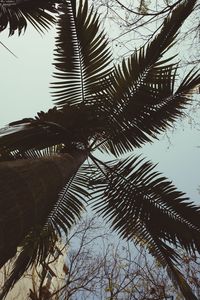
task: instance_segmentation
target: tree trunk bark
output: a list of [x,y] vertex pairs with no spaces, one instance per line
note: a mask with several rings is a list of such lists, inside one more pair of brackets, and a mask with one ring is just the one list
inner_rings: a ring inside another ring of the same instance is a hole
[[36,159],[28,159],[0,162],[0,269],[6,262],[6,261],[15,255],[17,248],[27,234],[33,226],[42,224],[50,212],[58,198],[58,194],[69,179],[86,159],[86,154],[82,152],[79,152],[73,155],[64,154],[48,157],[44,157]]

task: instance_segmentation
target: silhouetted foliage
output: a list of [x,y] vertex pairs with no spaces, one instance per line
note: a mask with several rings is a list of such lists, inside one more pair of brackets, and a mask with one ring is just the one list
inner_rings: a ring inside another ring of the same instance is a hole
[[[2,129],[0,133],[0,178],[2,187],[0,199],[1,245],[0,252],[2,265],[16,253],[17,246],[21,246],[21,251],[16,259],[13,270],[3,288],[1,299],[7,294],[9,290],[27,269],[34,263],[41,263],[47,255],[56,235],[66,234],[80,217],[83,210],[90,204],[96,212],[101,214],[122,237],[140,243],[145,243],[150,252],[168,272],[187,300],[197,299],[181,273],[177,266],[180,259],[179,251],[181,247],[189,253],[200,251],[200,242],[199,207],[196,206],[166,178],[155,170],[152,163],[134,155],[124,158],[118,158],[155,139],[181,116],[185,107],[190,103],[193,91],[200,83],[200,74],[196,71],[191,69],[176,89],[176,73],[178,66],[173,57],[163,56],[173,45],[179,30],[184,21],[193,10],[196,0],[182,1],[165,20],[159,33],[148,43],[137,50],[127,59],[116,65],[112,64],[108,41],[100,26],[99,18],[93,9],[88,9],[88,1],[80,1],[77,9],[74,1],[67,0],[56,5],[57,11],[57,34],[54,53],[54,81],[51,86],[55,107],[47,112],[41,112],[34,118],[29,118],[10,123],[8,127]],[[55,1],[43,1],[29,12],[32,1],[27,1],[23,16],[37,28],[47,28],[53,19]],[[16,11],[21,15],[21,6],[17,4],[8,8],[14,13],[9,14],[10,35],[16,30],[20,31],[27,26],[20,23],[20,17],[16,19]],[[95,149],[116,156],[115,160],[104,162],[96,157]],[[4,21],[2,30],[7,27],[8,22]]]

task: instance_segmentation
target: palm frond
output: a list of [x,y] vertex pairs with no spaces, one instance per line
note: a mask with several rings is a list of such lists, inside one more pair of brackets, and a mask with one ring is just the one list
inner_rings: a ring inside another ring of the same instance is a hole
[[20,153],[18,157],[19,159],[21,154],[23,156],[25,152],[31,149],[43,149],[60,144],[64,141],[67,135],[64,128],[58,124],[51,122],[40,121],[40,120],[29,119],[29,121],[23,119],[19,124],[12,123],[8,126],[0,130],[0,152],[1,156],[6,155],[6,153],[11,153],[9,152],[13,151]]
[[[173,185],[164,177],[159,177],[161,174],[153,170],[155,166],[149,162],[145,162],[137,157],[132,157],[118,163],[114,166],[107,169],[107,175],[99,175],[98,181],[102,179],[102,190],[104,190],[103,195],[99,195],[95,197],[96,201],[100,201],[100,210],[108,216],[108,210],[112,215],[112,209],[115,219],[113,222],[113,226],[117,229],[118,225],[117,219],[122,220],[122,223],[128,221],[128,215],[135,216],[132,221],[133,223],[127,230],[125,225],[122,229],[119,222],[120,233],[128,238],[132,236],[132,226],[133,229],[141,217],[140,222],[148,225],[148,227],[154,228],[158,236],[174,243],[184,246],[184,235],[188,231],[185,229],[183,234],[180,230],[181,226],[191,229],[191,234],[186,235],[185,248],[186,248],[191,239],[191,247],[185,250],[192,249],[192,244],[193,242],[191,238],[194,234],[196,229],[197,233],[200,229],[198,220],[200,213],[199,208],[187,202],[188,198],[184,197],[183,193],[177,191]],[[118,205],[122,205],[123,211],[118,210]],[[123,215],[123,218],[116,216],[116,213]],[[177,221],[177,225],[174,229],[174,222]],[[156,215],[160,216],[160,220],[157,219]],[[96,203],[96,210],[98,206]],[[154,221],[154,220],[156,220],[156,226]],[[131,230],[129,234],[129,229]],[[194,230],[193,235],[192,230]]]
[[[62,229],[65,233],[76,222],[84,208],[84,203],[88,194],[86,190],[87,181],[85,181],[88,171],[86,166],[80,167],[80,166],[86,158],[86,155],[82,153],[75,153],[74,157],[64,154],[48,157],[42,157],[31,159],[1,162],[0,165],[0,182],[1,186],[0,205],[0,223],[1,227],[0,236],[1,240],[0,251],[0,267],[16,254],[17,247],[22,246],[11,273],[3,288],[0,300],[4,297],[26,270],[34,263],[41,264],[47,255],[54,239],[57,234],[61,234]],[[28,155],[41,155],[44,153],[32,150]],[[19,185],[21,189],[16,189]],[[57,148],[49,151],[58,150]],[[6,196],[6,202],[3,200]]]
[[14,254],[18,245],[24,238],[35,224],[44,224],[47,217],[53,208],[58,198],[58,194],[66,183],[85,159],[85,155],[80,154],[74,154],[74,157],[66,154],[55,155],[50,157],[45,157],[33,159],[23,159],[12,161],[8,161],[0,162],[0,183],[1,187],[0,204],[0,223],[1,227],[0,236],[1,240],[0,251],[0,267]]
[[[156,246],[156,247],[151,245],[149,249],[150,252],[154,257],[162,266],[167,272],[169,277],[174,285],[176,289],[180,291],[184,297],[185,300],[198,300],[193,291],[191,287],[186,281],[183,274],[180,270],[181,266],[179,261],[180,255],[171,248],[166,244],[160,240],[154,235],[154,242]],[[160,260],[161,255],[159,254],[162,254],[162,260]],[[179,268],[176,266],[179,265]],[[172,259],[173,257],[173,261],[172,263]]]
[[178,262],[179,258],[178,252],[173,249],[184,248],[187,252],[192,253],[196,251],[200,251],[200,227],[199,222],[200,212],[200,208],[188,201],[189,199],[181,192],[177,191],[173,184],[167,180],[164,176],[154,170],[154,165],[149,162],[145,162],[138,157],[131,157],[110,166],[102,163],[96,159],[96,163],[103,169],[103,172],[97,172],[97,177],[93,181],[93,188],[96,189],[93,193],[93,206],[95,210],[106,218],[111,225],[113,229],[118,231],[120,235],[124,238],[138,242],[145,242],[153,255],[166,267]]
[[57,106],[62,107],[67,104],[79,104],[77,103],[87,104],[93,102],[93,98],[100,88],[99,84],[110,72],[109,64],[111,55],[107,47],[108,41],[103,33],[100,29],[99,19],[95,13],[93,13],[93,9],[89,10],[88,7],[88,1],[86,0],[84,2],[80,0],[78,12],[74,12],[71,1],[66,1],[65,5],[60,6],[61,13],[57,28],[58,28],[58,35],[56,39],[55,60],[54,64],[58,72],[54,72],[53,77],[58,80],[51,85],[55,90],[53,93],[54,100]]
[[37,149],[43,149],[50,146],[55,145],[62,143],[63,138],[63,131],[61,135],[61,131],[60,128],[55,125],[49,124],[43,124],[39,123],[41,124],[26,125],[22,127],[14,128],[15,130],[19,130],[12,134],[10,134],[6,136],[0,140],[0,148],[1,146],[0,152],[5,152],[5,149],[12,151],[18,150],[19,154],[30,149],[36,148]]
[[177,33],[180,28],[185,20],[191,13],[197,1],[193,0],[189,1],[187,0],[181,2],[164,21],[161,31],[157,34],[153,40],[145,46],[142,47],[127,59],[127,61],[123,60],[122,64],[117,66],[116,67],[113,81],[115,81],[118,88],[119,84],[122,90],[124,86],[125,91],[129,88],[133,88],[137,89],[137,85],[148,75],[150,69],[152,73],[153,68],[165,65],[174,57],[163,59],[161,58],[173,44],[177,35]]
[[[54,199],[54,204],[51,203],[51,207],[50,211],[46,205],[46,211],[41,220],[30,229],[25,237],[21,242],[21,249],[15,261],[12,272],[6,281],[1,294],[0,295],[0,299],[3,299],[9,291],[20,278],[28,268],[35,264],[41,264],[44,262],[58,235],[67,234],[69,229],[73,226],[80,217],[84,209],[84,204],[89,196],[87,190],[88,183],[86,179],[88,175],[88,166],[84,165],[79,168],[67,182]],[[48,203],[52,199],[47,199]],[[41,213],[42,211],[42,207],[40,207]]]
[[2,0],[0,6],[0,31],[2,31],[8,27],[9,27],[9,35],[13,35],[17,31],[19,35],[26,30],[28,22],[39,32],[43,33],[43,31],[49,29],[56,21],[54,16],[56,12],[56,3],[61,2],[58,0],[31,0],[25,1],[23,0],[19,1],[13,0],[10,1]]
[[132,95],[132,92],[127,92],[125,100],[120,102],[113,108],[106,112],[107,117],[105,119],[105,130],[107,138],[102,146],[115,155],[118,155],[131,150],[135,147],[141,147],[144,143],[152,141],[152,138],[157,138],[157,135],[162,132],[168,127],[172,126],[173,122],[179,117],[183,115],[184,109],[191,101],[191,97],[194,90],[200,83],[200,74],[197,72],[191,71],[187,74],[177,90],[175,91],[174,87],[176,76],[176,66],[172,65],[161,68],[155,68],[152,73],[151,71],[137,90]]
[[[22,158],[29,159],[36,159],[44,157],[50,157],[58,154],[62,154],[63,152],[64,145],[63,144],[59,144],[57,145],[56,145],[41,149],[42,150],[34,149],[30,149],[24,152]],[[13,156],[15,155],[15,152],[12,152]],[[15,159],[19,159],[17,156]],[[16,151],[17,153],[18,155],[18,151]],[[20,154],[22,154],[21,152]]]
[[[49,156],[62,153],[64,146],[62,143],[58,144],[58,138],[54,139],[53,136],[55,137],[57,135],[63,136],[63,128],[58,124],[54,123],[49,117],[49,122],[42,116],[51,114],[54,109],[50,109],[46,114],[42,112],[38,113],[38,117],[34,118],[28,118],[13,122],[9,124],[5,127],[0,129],[0,162],[5,161],[21,159],[33,159],[40,158],[45,156]],[[57,128],[55,132],[56,126]],[[48,138],[51,136],[52,138]]]
[[6,149],[0,150],[0,162],[7,161],[12,161],[22,159],[36,159],[50,156],[63,153],[64,146],[63,145],[63,144],[53,146],[44,148],[44,149],[39,150],[37,149],[29,149],[26,151],[20,151],[19,149],[13,150]]
[[[196,1],[184,1],[173,11],[171,16],[166,19],[160,32],[150,43],[134,53],[127,61],[123,60],[121,65],[117,66],[114,72],[109,77],[110,84],[103,89],[104,100],[101,101],[101,112],[104,116],[105,131],[104,138],[105,142],[102,144],[103,150],[109,151],[115,155],[118,155],[131,150],[135,147],[140,147],[146,142],[150,141],[172,124],[181,114],[189,99],[189,95],[194,88],[200,84],[200,76],[195,72],[188,74],[178,90],[174,93],[174,86],[176,78],[176,72],[178,65],[170,62],[172,58],[162,59],[163,54],[166,52],[173,42],[177,32],[185,19],[192,11]],[[187,90],[187,94],[184,90]]]
[[173,265],[171,263],[170,268],[168,265],[167,272],[173,283],[176,288],[181,291],[186,300],[198,300],[198,299],[194,294],[191,287],[188,284],[185,279],[183,274],[180,271],[180,270]]
[[71,227],[76,224],[77,220],[81,218],[80,217],[85,209],[85,204],[89,198],[88,187],[88,181],[89,167],[86,165],[82,165],[77,171],[70,179],[61,191],[60,191],[58,199],[53,208],[50,214],[49,214],[46,222],[44,228],[49,228],[54,231],[61,237],[62,233],[67,234]]
[[39,151],[44,150],[50,147],[56,147],[62,144],[63,146],[62,152],[69,153],[74,152],[75,149],[84,149],[88,147],[89,140],[96,134],[104,130],[101,118],[96,119],[96,114],[93,115],[93,108],[89,106],[73,105],[74,106],[65,105],[62,109],[58,109],[55,107],[46,112],[39,112],[35,118],[28,118],[13,122],[0,130],[0,160],[4,160],[7,158],[24,158],[28,157],[28,151]]
[[52,232],[44,230],[39,226],[32,229],[23,241],[18,250],[15,260],[13,264],[13,268],[5,282],[0,293],[0,299],[3,300],[7,295],[9,291],[13,288],[15,284],[23,275],[26,271],[34,265],[41,264],[42,266],[45,262],[45,260],[54,246],[57,240],[56,235]]

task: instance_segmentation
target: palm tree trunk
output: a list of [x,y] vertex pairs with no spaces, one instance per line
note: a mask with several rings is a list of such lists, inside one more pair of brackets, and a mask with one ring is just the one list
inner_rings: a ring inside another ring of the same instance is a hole
[[15,255],[17,248],[32,227],[43,223],[58,198],[58,193],[69,179],[85,160],[87,155],[81,151],[73,155],[65,154],[48,157],[44,157],[36,159],[23,159],[15,161],[0,162],[0,267],[4,265],[7,260]]

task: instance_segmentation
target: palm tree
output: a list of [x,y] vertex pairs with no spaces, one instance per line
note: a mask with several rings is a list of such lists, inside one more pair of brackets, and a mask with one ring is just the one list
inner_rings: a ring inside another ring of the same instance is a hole
[[[179,287],[186,300],[196,299],[178,267],[180,247],[191,253],[200,250],[200,215],[199,208],[190,202],[183,192],[178,191],[172,183],[160,173],[156,172],[152,163],[130,153],[156,138],[183,114],[183,110],[191,100],[192,92],[200,83],[200,75],[194,70],[188,73],[179,86],[175,88],[177,65],[174,61],[174,57],[163,58],[164,54],[173,44],[179,29],[196,4],[196,0],[184,0],[164,22],[162,28],[152,41],[133,53],[128,59],[124,59],[120,64],[113,66],[106,36],[100,28],[99,18],[93,9],[88,9],[88,1],[81,1],[77,10],[74,1],[64,0],[58,4],[54,1],[35,1],[33,9],[29,0],[22,13],[21,3],[9,8],[12,16],[9,20],[10,24],[10,34],[25,29],[28,20],[37,28],[47,28],[56,18],[54,8],[58,11],[54,66],[56,70],[53,75],[55,81],[51,85],[55,107],[47,112],[41,112],[34,118],[29,118],[10,123],[8,127],[2,129],[0,137],[0,179],[1,183],[0,210],[1,237],[0,258],[1,266],[20,249],[12,272],[3,289],[0,299],[4,298],[10,289],[33,262],[42,263],[55,241],[57,235],[67,234],[70,229],[77,221],[88,205],[107,220],[114,230],[118,231],[121,237],[140,243],[145,243],[150,252],[168,271],[173,280]],[[95,153],[96,149],[116,157],[107,163],[99,159]],[[8,14],[5,12],[6,19],[1,28],[2,31],[8,25]]]

